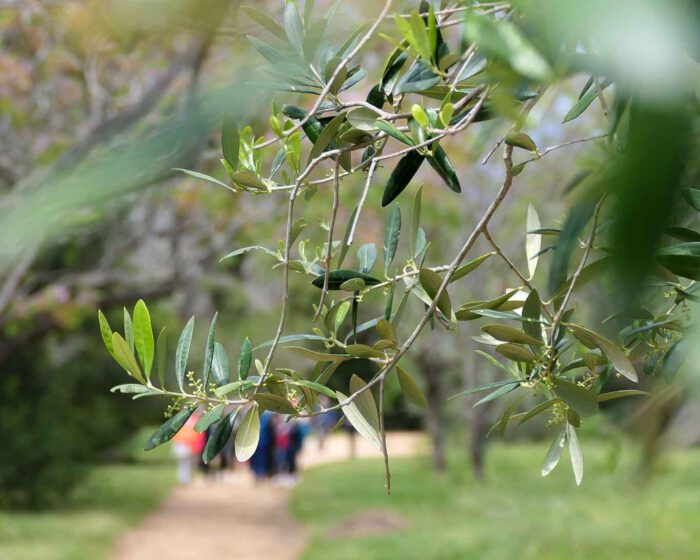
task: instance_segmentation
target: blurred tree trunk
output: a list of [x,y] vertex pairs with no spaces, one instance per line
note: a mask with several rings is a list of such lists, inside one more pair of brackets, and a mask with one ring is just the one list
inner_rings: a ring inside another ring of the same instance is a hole
[[[476,479],[480,481],[484,479],[484,455],[486,443],[487,411],[486,406],[476,407],[473,406],[476,400],[473,395],[469,395],[465,400],[465,415],[468,426],[467,443],[472,470]],[[479,383],[479,377],[473,363],[473,359],[469,359],[465,365],[464,374],[464,382],[466,388],[476,387]]]
[[436,346],[433,344],[435,336],[431,331],[429,342],[423,349],[418,360],[420,368],[425,380],[427,406],[426,411],[426,418],[427,430],[431,439],[432,447],[432,464],[435,472],[444,472],[447,466],[445,433],[446,423],[443,409],[444,397],[443,381],[446,376],[447,364],[439,358],[439,353],[435,351]]

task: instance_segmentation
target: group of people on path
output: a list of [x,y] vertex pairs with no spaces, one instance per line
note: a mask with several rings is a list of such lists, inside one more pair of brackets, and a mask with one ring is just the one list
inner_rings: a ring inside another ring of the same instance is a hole
[[[302,449],[304,439],[312,428],[311,423],[302,419],[293,418],[263,410],[260,419],[260,433],[258,447],[249,462],[252,471],[257,482],[269,479],[281,485],[290,486],[296,484],[298,477],[298,456]],[[207,465],[202,462],[201,456],[212,429],[200,433],[195,430],[195,426],[203,413],[197,410],[173,438],[173,453],[178,462],[178,479],[181,484],[187,484],[192,480],[196,467],[207,477],[225,476],[228,470],[235,467],[233,448],[233,434],[213,464]],[[316,424],[314,426],[321,441],[325,431]]]
[[260,416],[260,436],[257,449],[250,460],[250,465],[257,482],[276,477],[276,481],[286,485],[292,485],[296,483],[298,476],[297,458],[302,448],[303,441],[309,430],[309,423],[296,419],[288,420],[284,417],[265,410]]

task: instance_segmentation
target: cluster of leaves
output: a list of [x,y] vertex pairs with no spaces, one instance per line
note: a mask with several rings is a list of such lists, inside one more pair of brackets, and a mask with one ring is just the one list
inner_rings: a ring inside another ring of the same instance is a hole
[[[683,325],[673,315],[678,303],[694,300],[692,285],[683,287],[675,274],[695,279],[700,269],[697,232],[677,227],[667,232],[684,242],[660,250],[657,261],[666,269],[666,285],[676,291],[677,303],[659,315],[647,310],[618,312],[610,319],[631,321],[614,341],[587,326],[572,299],[573,293],[605,271],[610,260],[605,234],[611,218],[600,219],[605,194],[591,187],[600,173],[590,173],[578,183],[586,184],[562,228],[542,228],[535,209],[528,210],[526,241],[528,276],[518,270],[489,236],[487,224],[523,168],[557,147],[541,151],[522,129],[525,114],[539,100],[542,89],[583,69],[592,75],[564,122],[578,118],[614,82],[589,69],[570,45],[546,46],[518,12],[508,5],[485,6],[458,4],[457,8],[436,10],[431,3],[422,2],[417,12],[394,17],[400,39],[382,35],[392,43],[378,83],[369,89],[364,102],[344,102],[341,94],[359,83],[366,73],[350,61],[376,30],[385,12],[373,24],[361,27],[339,48],[326,46],[327,19],[314,19],[313,1],[306,3],[302,14],[295,2],[286,2],[283,25],[254,8],[245,12],[272,36],[271,44],[251,37],[252,46],[267,60],[273,89],[316,96],[312,109],[273,105],[270,120],[272,139],[256,138],[251,128],[227,120],[222,127],[222,163],[232,184],[192,171],[185,172],[236,191],[258,194],[289,192],[289,210],[285,238],[276,250],[257,245],[232,251],[225,259],[258,249],[275,258],[284,271],[284,303],[276,337],[252,349],[244,345],[238,379],[231,382],[225,350],[216,343],[213,320],[201,375],[189,374],[190,392],[182,388],[193,322],[188,323],[178,345],[176,367],[180,391],[157,389],[149,382],[154,343],[144,304],[137,304],[132,335],[131,319],[125,320],[125,339],[101,322],[106,345],[119,364],[140,383],[119,388],[140,395],[163,394],[176,398],[172,410],[180,409],[149,441],[148,448],[170,438],[199,404],[210,408],[197,427],[217,425],[204,459],[209,461],[231,432],[238,410],[248,410],[235,438],[238,459],[249,457],[256,444],[260,409],[301,416],[341,409],[356,429],[385,453],[381,411],[371,391],[395,371],[406,398],[421,406],[426,401],[418,386],[398,363],[427,323],[454,330],[459,322],[487,318],[500,322],[484,325],[477,340],[507,360],[502,362],[489,353],[480,353],[492,364],[507,374],[507,379],[465,391],[462,395],[493,389],[478,405],[518,392],[495,427],[503,434],[512,422],[522,423],[546,411],[558,430],[541,472],[545,476],[556,466],[567,441],[577,484],[583,479],[583,456],[576,431],[584,418],[597,413],[601,402],[645,393],[635,389],[603,392],[607,382],[614,374],[638,382],[633,353],[646,347],[657,361],[669,364],[682,344]],[[390,204],[406,190],[425,159],[449,189],[460,193],[460,180],[440,141],[477,123],[501,117],[510,120],[510,128],[498,144],[504,143],[505,178],[500,193],[473,231],[458,256],[447,266],[427,266],[430,245],[420,224],[422,188],[418,188],[412,202],[408,253],[399,267],[394,264],[402,228],[401,210],[395,203],[387,216],[383,248],[383,279],[372,274],[379,250],[371,243],[358,248],[356,268],[344,265],[378,163],[398,159],[383,190],[382,207]],[[292,258],[292,246],[308,225],[304,217],[294,222],[294,202],[301,193],[308,201],[322,184],[337,187],[340,179],[366,170],[365,190],[352,213],[342,241],[333,241],[337,204],[322,227],[328,232],[328,241],[311,252],[311,239],[299,241],[298,258]],[[488,299],[453,306],[449,286],[497,255],[518,277],[519,285]],[[311,332],[283,336],[291,270],[308,276],[322,295],[315,312],[321,322]],[[622,88],[616,90],[605,149],[623,152],[630,138],[630,101]],[[353,375],[347,393],[330,390],[327,383],[340,364],[357,358],[374,362],[379,368],[368,382]],[[323,344],[322,352],[291,344],[284,348],[316,363],[310,375],[270,365],[278,345],[308,340]],[[380,290],[386,297],[385,313],[358,325],[358,311],[365,295]],[[408,303],[414,298],[426,312],[414,331],[404,339],[397,331]],[[548,285],[538,291],[533,281],[539,257],[554,249]],[[463,263],[476,238],[483,234],[495,250]],[[442,32],[457,17],[462,25],[457,45],[449,45]],[[255,360],[257,375],[247,376],[254,350],[269,348],[266,360]],[[518,413],[520,402],[529,394],[541,400],[533,409]],[[310,178],[322,162],[331,163],[331,175]],[[529,154],[529,158],[513,165],[515,148]],[[266,148],[281,145],[267,168]],[[335,402],[331,407],[318,406],[320,394]],[[697,191],[688,191],[691,204],[699,208]],[[392,140],[400,144],[396,152],[383,153]],[[555,238],[554,245],[542,248],[542,238]],[[578,254],[578,265],[572,273],[570,264]],[[359,332],[371,343],[357,343]],[[135,362],[134,346],[142,363]]]

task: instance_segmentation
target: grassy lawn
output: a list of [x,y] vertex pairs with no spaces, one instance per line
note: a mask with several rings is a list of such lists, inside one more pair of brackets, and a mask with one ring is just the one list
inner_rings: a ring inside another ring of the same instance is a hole
[[[383,493],[383,464],[370,460],[320,467],[305,474],[302,484],[295,489],[291,505],[295,516],[310,527],[311,542],[302,560],[384,560],[393,558],[411,560],[515,559],[588,560],[594,558],[615,559],[687,559],[700,557],[700,451],[680,453],[667,458],[657,474],[646,486],[635,475],[633,457],[624,457],[612,467],[610,448],[584,441],[586,470],[582,487],[576,488],[567,457],[547,479],[540,478],[539,469],[548,445],[522,444],[492,446],[487,456],[487,485],[475,484],[466,465],[457,458],[452,461],[450,473],[440,477],[432,473],[426,458],[392,461],[393,491],[390,498]],[[397,512],[408,521],[408,527],[388,534],[371,536],[336,536],[349,518],[365,511]]]
[[[98,560],[107,557],[114,539],[156,507],[169,492],[176,480],[175,468],[169,459],[169,449],[165,446],[149,453],[139,451],[134,453],[136,461],[132,463],[100,466],[93,469],[66,506],[43,512],[13,512],[0,510],[0,560]],[[134,438],[133,445],[142,445],[151,429]]]

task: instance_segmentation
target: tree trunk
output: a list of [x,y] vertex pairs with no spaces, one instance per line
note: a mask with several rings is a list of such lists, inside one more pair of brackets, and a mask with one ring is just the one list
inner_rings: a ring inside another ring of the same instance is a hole
[[438,368],[431,367],[430,360],[423,360],[425,377],[427,382],[426,389],[426,398],[427,402],[426,417],[428,431],[430,435],[432,443],[432,461],[433,467],[436,472],[444,472],[447,467],[445,441],[445,422],[442,407],[443,400]]
[[[469,426],[467,446],[468,446],[472,469],[475,479],[483,482],[484,476],[484,455],[486,443],[486,432],[487,418],[486,413],[488,409],[484,406],[474,408],[475,397],[470,395],[465,400],[465,416]],[[464,375],[465,385],[468,389],[477,386],[479,382],[478,375],[470,359],[465,366]]]
[[425,394],[427,403],[426,412],[426,427],[432,443],[432,464],[435,472],[444,472],[447,466],[445,433],[446,427],[445,417],[443,412],[444,394],[442,383],[447,365],[440,360],[433,344],[429,342],[423,349],[418,359],[421,371],[426,383],[426,389]]

